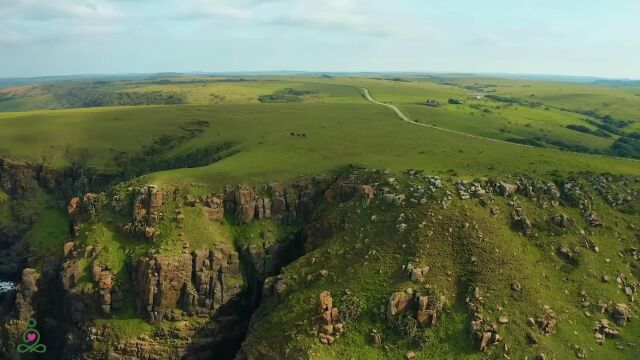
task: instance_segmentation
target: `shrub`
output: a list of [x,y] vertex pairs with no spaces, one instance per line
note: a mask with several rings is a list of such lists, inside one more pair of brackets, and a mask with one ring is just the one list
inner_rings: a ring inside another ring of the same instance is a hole
[[352,294],[352,293],[349,289],[345,289],[341,295],[339,304],[340,314],[341,319],[345,322],[349,322],[358,318],[361,314],[364,303],[361,299]]
[[300,90],[289,88],[279,90],[275,91],[271,94],[267,95],[262,95],[258,97],[258,100],[263,103],[277,103],[298,102],[302,101],[304,96],[315,93],[315,91],[307,90]]
[[416,319],[410,312],[406,312],[401,315],[395,323],[396,328],[407,338],[423,349],[427,347],[431,344],[432,340],[431,332],[426,329],[419,327]]
[[506,139],[506,141],[514,143],[532,146],[537,147],[545,147],[544,144],[538,141],[533,139],[517,138],[508,138],[510,139]]

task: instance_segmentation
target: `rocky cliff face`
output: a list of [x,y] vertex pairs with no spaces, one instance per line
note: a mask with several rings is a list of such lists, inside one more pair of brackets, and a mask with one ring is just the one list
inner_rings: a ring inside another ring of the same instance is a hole
[[279,223],[290,224],[298,224],[307,222],[310,218],[314,209],[320,202],[324,193],[334,182],[335,178],[315,178],[311,183],[305,182],[296,183],[288,187],[281,184],[273,183],[261,188],[252,188],[245,185],[241,185],[234,188],[230,187],[225,188],[224,203],[224,210],[234,214],[236,225],[248,224],[255,219],[268,219]]
[[139,313],[152,322],[165,319],[170,321],[174,310],[182,310],[188,315],[211,316],[219,308],[239,294],[242,288],[242,275],[240,270],[238,253],[224,246],[210,250],[199,250],[191,254],[185,254],[174,256],[153,255],[139,259],[136,266],[135,283]]
[[67,197],[77,194],[83,194],[92,191],[99,191],[118,179],[117,175],[99,174],[93,170],[74,167],[70,167],[62,169],[57,169],[46,165],[30,163],[5,159],[0,159],[0,190],[12,196],[21,197],[31,194],[39,187],[47,191],[54,191],[59,192]]
[[[174,350],[172,357],[209,358],[218,353],[234,354],[247,329],[251,314],[261,301],[265,280],[268,295],[281,293],[286,284],[275,277],[283,267],[303,254],[309,223],[322,223],[319,218],[312,220],[314,212],[324,197],[325,190],[340,188],[338,201],[351,198],[360,192],[366,197],[374,196],[356,185],[344,187],[334,184],[336,178],[317,178],[310,181],[286,185],[276,184],[254,187],[243,185],[226,188],[222,194],[196,198],[180,195],[166,196],[160,188],[149,185],[134,188],[131,202],[113,196],[113,205],[107,195],[87,193],[70,198],[67,208],[70,232],[75,238],[63,245],[62,256],[48,260],[41,276],[34,270],[26,269],[16,295],[17,312],[11,316],[16,322],[31,315],[46,318],[47,330],[58,329],[54,337],[63,345],[54,351],[66,359],[165,359],[168,346]],[[112,205],[119,216],[131,216],[126,224],[117,224],[127,235],[127,225],[137,236],[134,240],[154,244],[163,221],[176,221],[179,229],[185,226],[185,213],[179,207],[185,206],[201,206],[205,218],[216,223],[226,223],[230,217],[234,225],[243,226],[255,220],[267,220],[280,224],[293,225],[300,230],[289,241],[266,244],[255,244],[235,249],[228,245],[213,245],[208,249],[188,250],[188,243],[181,254],[153,250],[141,257],[128,260],[126,281],[112,269],[99,261],[102,246],[83,243],[80,228],[85,233],[88,224],[96,220],[100,207]],[[177,322],[199,318],[207,325],[190,327],[184,334],[164,334],[112,342],[108,328],[97,328],[92,324],[96,318],[109,319],[115,310],[122,308],[124,295],[135,296],[138,315],[152,324],[162,321]],[[8,164],[2,175],[3,186],[13,194],[24,194],[33,186],[59,187],[65,180],[52,173]],[[179,204],[175,218],[162,215],[163,206],[171,202]],[[340,224],[331,220],[321,228],[332,234]],[[2,334],[11,334],[3,344],[9,344],[17,333],[6,330]],[[46,297],[39,296],[39,287],[46,288]],[[101,346],[108,342],[108,351]],[[19,330],[19,322],[12,327]]]

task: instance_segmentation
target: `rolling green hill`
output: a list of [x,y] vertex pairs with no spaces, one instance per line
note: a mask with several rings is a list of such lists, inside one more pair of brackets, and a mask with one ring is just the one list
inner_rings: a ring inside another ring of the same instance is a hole
[[[71,352],[84,359],[123,358],[130,356],[260,359],[400,359],[456,359],[553,358],[637,359],[640,329],[636,296],[639,286],[640,162],[633,158],[636,103],[633,89],[600,85],[457,77],[447,78],[173,77],[131,81],[74,81],[0,90],[0,207],[0,276],[19,282],[15,305],[0,308],[0,352],[7,350],[25,326],[24,314],[37,317],[53,353]],[[328,290],[340,315],[317,310],[317,303]],[[424,314],[437,314],[432,326],[417,325]],[[367,100],[360,89],[367,89],[378,104]],[[407,122],[383,103],[399,108]],[[402,306],[401,314],[386,314]]]

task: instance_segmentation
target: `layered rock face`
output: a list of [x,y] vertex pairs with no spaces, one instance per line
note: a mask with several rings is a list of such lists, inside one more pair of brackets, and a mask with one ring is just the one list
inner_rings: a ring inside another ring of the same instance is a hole
[[197,251],[192,254],[185,254],[174,256],[164,256],[158,255],[142,258],[137,262],[135,277],[136,282],[135,286],[138,297],[138,309],[140,313],[152,322],[168,318],[173,310],[181,310],[190,315],[197,314],[203,316],[210,315],[228,301],[238,295],[241,290],[242,280],[239,263],[238,253],[222,246],[215,249]]
[[82,169],[75,168],[57,169],[40,164],[33,164],[5,159],[0,159],[0,189],[11,196],[22,197],[22,196],[32,194],[35,189],[39,187],[47,191],[61,191],[69,195],[90,192],[88,191],[103,188],[118,178],[117,177],[108,175],[88,173]]
[[38,174],[37,169],[22,163],[5,160],[0,160],[0,189],[9,195],[20,196],[31,193],[38,187]]
[[[229,187],[225,188],[224,203],[224,210],[234,214],[236,225],[248,224],[255,219],[269,219],[280,223],[293,224],[303,222],[309,219],[313,211],[315,205],[319,202],[328,182],[317,180],[313,185],[306,183],[298,183],[289,188],[279,184],[270,184],[261,191],[242,184],[234,188]],[[270,193],[271,197],[259,193]]]

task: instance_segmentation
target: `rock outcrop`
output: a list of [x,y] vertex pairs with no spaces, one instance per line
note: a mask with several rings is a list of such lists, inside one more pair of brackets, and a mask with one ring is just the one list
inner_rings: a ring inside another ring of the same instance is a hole
[[37,167],[28,165],[28,164],[6,160],[0,160],[0,189],[9,195],[20,197],[33,193],[38,186],[38,179],[39,179]]
[[386,313],[386,317],[388,321],[392,322],[397,320],[399,316],[409,309],[411,305],[412,297],[404,292],[395,292],[388,297],[388,301]]
[[152,322],[167,318],[173,310],[181,310],[191,315],[209,316],[222,305],[240,292],[242,283],[237,252],[220,245],[217,249],[196,251],[192,254],[185,254],[173,256],[154,255],[141,258],[138,262],[136,268],[136,291],[138,295],[138,310],[146,318]]
[[375,192],[373,187],[369,185],[364,185],[360,187],[360,193],[362,205],[367,208],[371,203],[374,197]]
[[18,319],[22,321],[25,321],[36,313],[36,300],[35,298],[38,290],[37,283],[41,275],[34,269],[30,268],[27,268],[22,271],[21,281],[16,290],[16,295],[15,306],[17,311]]
[[426,295],[419,295],[417,303],[418,303],[417,319],[419,326],[424,327],[431,327],[435,325],[438,318],[438,314],[442,311],[445,301],[444,295],[439,297]]
[[220,198],[212,195],[207,197],[203,201],[203,206],[204,204],[203,211],[205,217],[212,221],[219,223],[223,222],[224,218],[224,211],[223,200]]
[[336,337],[344,331],[344,326],[340,321],[339,312],[338,308],[333,306],[333,300],[329,291],[323,291],[319,296],[316,307],[316,313],[320,320],[319,331],[318,337],[321,343],[328,345],[332,344],[335,341]]
[[618,303],[612,311],[611,314],[613,318],[615,323],[619,326],[625,326],[631,315],[631,311],[628,305],[622,303]]
[[518,189],[518,187],[519,186],[500,181],[496,186],[496,193],[505,197],[515,193]]

